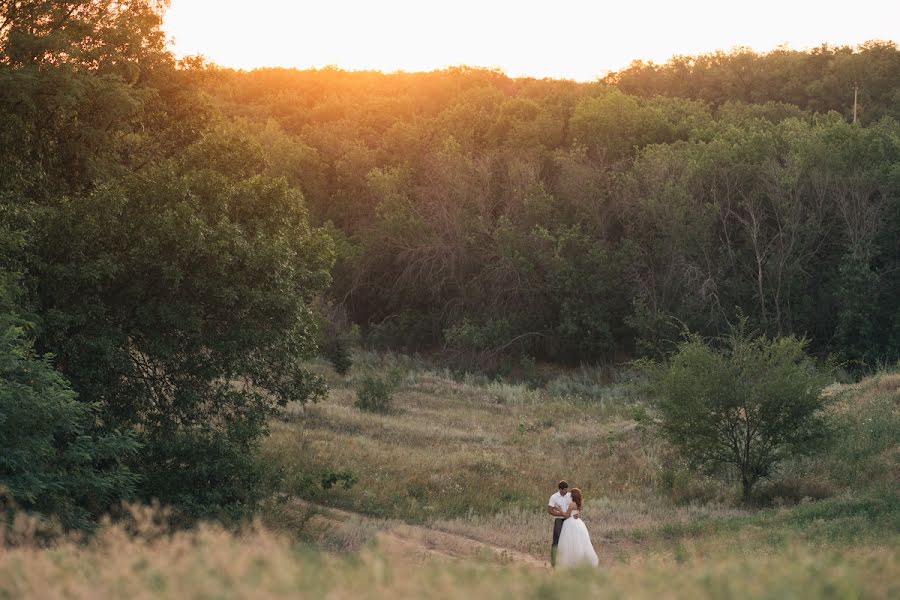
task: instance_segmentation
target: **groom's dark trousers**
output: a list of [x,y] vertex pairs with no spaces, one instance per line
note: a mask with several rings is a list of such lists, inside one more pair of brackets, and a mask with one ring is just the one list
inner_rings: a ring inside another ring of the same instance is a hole
[[555,567],[557,551],[561,530],[565,519],[561,518],[555,518],[554,521],[551,554],[551,566]]

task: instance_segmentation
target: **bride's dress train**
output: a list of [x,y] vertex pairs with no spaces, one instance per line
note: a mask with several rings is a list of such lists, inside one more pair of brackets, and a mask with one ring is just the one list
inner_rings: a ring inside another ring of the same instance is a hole
[[557,552],[557,566],[566,567],[584,564],[598,565],[599,560],[591,542],[589,533],[585,524],[580,518],[573,518],[579,512],[575,510],[570,517],[564,521],[560,535]]

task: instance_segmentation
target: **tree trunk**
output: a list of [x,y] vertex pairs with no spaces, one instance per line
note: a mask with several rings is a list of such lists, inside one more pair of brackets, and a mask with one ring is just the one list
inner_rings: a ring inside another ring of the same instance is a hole
[[748,475],[742,474],[742,500],[745,505],[749,505],[751,498],[751,493],[754,482]]

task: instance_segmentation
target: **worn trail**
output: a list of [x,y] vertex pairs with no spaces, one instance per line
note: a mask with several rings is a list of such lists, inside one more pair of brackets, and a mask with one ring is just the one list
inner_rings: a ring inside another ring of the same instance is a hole
[[513,549],[487,543],[464,536],[445,532],[422,525],[413,525],[398,521],[377,521],[360,514],[339,509],[316,506],[317,513],[314,519],[319,527],[358,527],[366,523],[374,523],[378,530],[375,538],[379,551],[387,557],[406,562],[420,563],[433,558],[457,560],[474,560],[501,565],[508,565],[512,564],[540,569],[550,568],[549,561]]

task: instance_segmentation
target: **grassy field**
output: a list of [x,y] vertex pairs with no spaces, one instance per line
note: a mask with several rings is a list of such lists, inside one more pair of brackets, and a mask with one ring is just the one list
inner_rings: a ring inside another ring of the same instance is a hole
[[896,598],[900,590],[897,548],[882,547],[814,548],[804,544],[791,544],[774,553],[728,553],[711,556],[701,548],[688,546],[678,558],[649,554],[600,569],[559,572],[510,565],[499,567],[482,561],[430,561],[422,565],[399,560],[385,560],[379,553],[370,551],[344,556],[299,549],[289,538],[254,528],[237,535],[210,526],[164,538],[136,537],[117,527],[108,527],[87,546],[65,544],[52,550],[16,548],[0,554],[0,597],[48,599],[145,598],[304,598],[351,599],[410,598],[530,598],[545,600],[577,597],[642,598]]
[[[374,515],[423,520],[435,516],[457,516],[496,513],[499,509],[539,507],[554,490],[556,481],[564,477],[581,486],[588,496],[617,495],[654,483],[658,446],[644,442],[642,432],[633,419],[636,404],[615,396],[587,400],[553,396],[518,385],[464,383],[430,372],[408,374],[395,398],[395,411],[386,415],[366,413],[354,408],[355,393],[352,380],[336,384],[327,403],[304,407],[289,407],[284,420],[273,424],[273,434],[265,446],[266,455],[284,465],[288,473],[304,473],[320,470],[348,470],[358,475],[359,485],[346,493],[335,489],[317,500]],[[306,493],[300,480],[294,493]]]
[[[21,543],[0,552],[0,598],[277,598],[318,596],[328,598],[562,598],[572,594],[628,598],[900,598],[900,373],[886,372],[857,384],[828,388],[833,435],[830,449],[817,457],[785,465],[780,479],[761,486],[758,508],[740,507],[735,486],[689,475],[653,431],[653,413],[626,379],[586,370],[550,374],[539,389],[430,370],[403,358],[363,355],[349,377],[338,377],[322,363],[314,367],[327,376],[333,390],[325,403],[289,407],[262,448],[264,460],[285,472],[283,488],[254,525],[237,532],[209,526],[175,534],[155,530],[153,515],[144,515],[129,525],[106,525],[90,543],[63,542],[48,548],[27,541],[32,534],[24,521],[19,524]],[[585,519],[601,560],[601,569],[560,574],[546,568],[551,523],[543,508],[560,477],[585,490]],[[401,372],[401,383],[389,414],[364,413],[354,406],[356,385],[367,370]],[[331,473],[353,476],[352,486],[321,484]]]
[[[355,382],[364,368],[343,379],[320,367],[334,390],[327,402],[307,407],[289,407],[283,420],[276,422],[264,449],[267,460],[282,465],[287,475],[286,492],[322,504],[381,519],[400,519],[542,557],[546,555],[549,519],[542,508],[559,478],[583,489],[587,502],[585,520],[602,551],[622,559],[654,540],[667,540],[665,533],[704,523],[753,522],[779,510],[750,511],[737,504],[737,487],[689,475],[652,431],[652,413],[627,381],[603,381],[589,370],[557,374],[540,389],[457,377],[383,357],[369,367],[384,370],[401,369],[405,374],[391,415],[370,414],[354,408]],[[810,501],[850,505],[865,494],[891,497],[898,480],[900,374],[885,373],[859,384],[829,388],[835,430],[832,450],[814,459],[785,465],[781,480],[760,486],[760,501],[777,508]],[[323,489],[299,473],[349,471],[358,479],[354,487]]]

